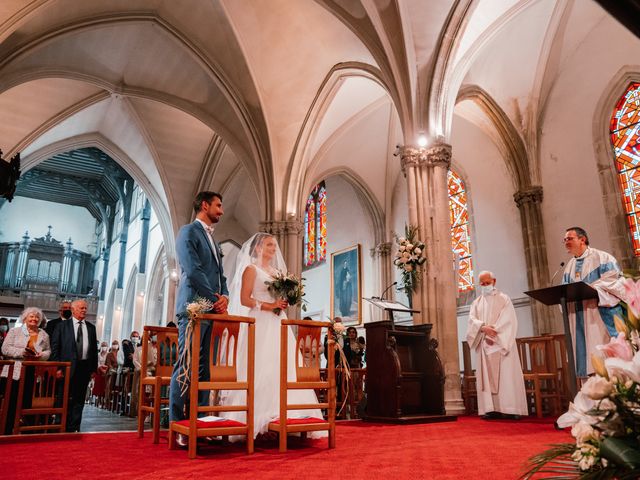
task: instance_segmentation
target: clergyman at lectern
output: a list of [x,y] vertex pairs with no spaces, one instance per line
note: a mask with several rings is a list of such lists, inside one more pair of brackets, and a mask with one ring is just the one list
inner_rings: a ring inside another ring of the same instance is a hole
[[565,267],[562,282],[564,284],[583,281],[588,284],[598,292],[598,300],[593,299],[571,303],[567,305],[576,362],[576,372],[578,376],[586,376],[594,371],[589,356],[596,351],[596,346],[607,343],[611,337],[617,335],[614,323],[614,316],[624,317],[620,301],[624,296],[624,291],[622,273],[615,258],[609,253],[590,247],[586,231],[579,227],[571,227],[566,230],[563,240],[566,249],[572,256]]

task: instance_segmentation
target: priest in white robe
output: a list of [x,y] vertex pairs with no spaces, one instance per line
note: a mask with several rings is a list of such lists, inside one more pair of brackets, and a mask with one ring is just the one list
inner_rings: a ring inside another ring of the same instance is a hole
[[476,354],[476,383],[479,414],[485,418],[516,418],[528,414],[525,388],[520,360],[516,344],[517,320],[514,307],[509,297],[495,288],[496,279],[492,272],[484,271],[479,274],[479,290],[481,294],[471,305],[466,339],[470,347]]
[[562,284],[582,281],[588,284],[598,292],[598,298],[567,304],[569,320],[576,364],[576,375],[584,377],[594,372],[590,360],[590,355],[596,352],[596,346],[607,343],[612,336],[617,336],[614,321],[614,315],[623,318],[623,311],[619,301],[624,298],[624,290],[622,273],[615,258],[606,252],[589,247],[589,241],[586,231],[579,227],[572,227],[566,230],[563,241],[567,250],[572,256],[565,266]]

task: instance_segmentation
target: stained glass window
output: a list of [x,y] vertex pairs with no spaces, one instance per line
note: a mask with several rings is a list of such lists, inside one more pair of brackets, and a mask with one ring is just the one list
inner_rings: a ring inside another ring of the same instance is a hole
[[321,182],[316,186],[308,197],[305,212],[304,239],[304,266],[308,267],[326,261],[327,249],[326,236],[327,238],[326,207],[327,195],[325,183]]
[[458,264],[458,287],[459,293],[473,289],[473,267],[471,249],[471,243],[469,227],[469,217],[467,205],[467,197],[464,183],[460,177],[454,172],[450,170],[448,174],[448,181],[449,203],[452,246],[453,251]]
[[614,152],[620,185],[623,197],[623,202],[632,239],[635,256],[640,256],[640,224],[639,220],[640,204],[640,153],[638,149],[640,141],[640,82],[633,82],[628,87],[615,106],[610,122],[610,137]]

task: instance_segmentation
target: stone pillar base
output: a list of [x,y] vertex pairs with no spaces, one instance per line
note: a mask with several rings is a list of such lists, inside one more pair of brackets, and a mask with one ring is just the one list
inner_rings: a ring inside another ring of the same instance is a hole
[[466,412],[466,410],[462,399],[445,399],[445,413],[448,415],[464,415]]

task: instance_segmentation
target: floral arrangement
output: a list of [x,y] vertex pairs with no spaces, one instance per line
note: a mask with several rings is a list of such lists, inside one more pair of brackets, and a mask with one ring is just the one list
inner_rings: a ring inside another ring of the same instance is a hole
[[339,346],[338,342],[340,338],[344,338],[346,334],[346,326],[341,322],[336,322],[335,320],[331,320],[331,325],[329,328],[329,332],[331,336],[332,340],[334,340]]
[[212,310],[214,303],[208,299],[202,297],[198,297],[186,305],[186,312],[189,320],[185,332],[185,339],[184,348],[180,357],[177,363],[182,366],[181,370],[177,378],[178,384],[180,385],[181,395],[183,396],[187,393],[189,386],[189,380],[191,368],[191,348],[193,329],[193,323],[196,316],[208,312]]
[[[294,274],[290,273],[284,273],[279,271],[273,276],[273,280],[265,282],[269,290],[274,297],[284,299],[292,306],[301,305],[302,310],[306,312],[306,300],[303,299],[304,295],[304,287],[302,282],[303,278],[300,278]],[[281,310],[279,307],[273,310],[275,314],[279,314]]]
[[[330,320],[331,324],[328,328],[328,343],[334,343],[339,354],[339,367],[343,374],[341,377],[341,381],[342,385],[341,388],[343,392],[348,392],[348,384],[351,374],[349,363],[346,357],[342,346],[344,343],[346,336],[346,326],[341,322],[336,322],[334,318],[333,320]],[[339,416],[346,405],[347,395],[345,395],[344,400],[337,414]],[[328,357],[328,362],[332,359]],[[340,341],[342,338],[342,345]]]
[[575,443],[558,444],[531,459],[528,471],[522,477],[526,479],[535,478],[536,474],[555,474],[560,476],[538,478],[589,479],[640,479],[640,283],[628,277],[624,283],[628,301],[626,318],[614,318],[618,336],[611,339],[609,343],[598,347],[600,354],[592,354],[591,361],[596,373],[585,382],[566,412],[556,422],[560,428],[571,427],[571,433],[575,438]]
[[200,314],[205,313],[212,310],[214,303],[207,299],[202,297],[198,297],[191,303],[187,304],[186,309],[187,314],[191,323],[195,317]]
[[395,236],[398,247],[394,260],[394,265],[401,271],[403,288],[408,297],[416,290],[420,275],[419,267],[425,263],[424,250],[425,244],[417,238],[418,228],[409,224],[405,226],[405,236],[401,237]]

